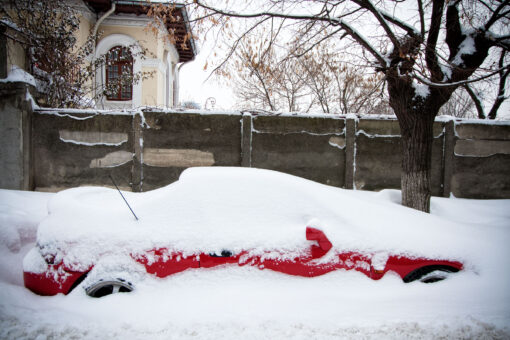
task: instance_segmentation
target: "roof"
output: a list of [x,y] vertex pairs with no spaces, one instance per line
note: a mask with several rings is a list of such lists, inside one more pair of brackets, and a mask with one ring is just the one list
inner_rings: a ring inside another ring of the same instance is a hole
[[[172,12],[173,17],[179,19],[175,21],[170,20],[167,24],[167,29],[175,32],[176,39],[177,41],[175,45],[181,62],[185,62],[193,60],[197,52],[193,38],[185,39],[185,38],[191,30],[188,19],[188,15],[185,7],[181,4],[174,4],[175,8]],[[153,3],[145,1],[127,0],[83,0],[94,13],[103,13],[108,11],[114,2],[116,5],[115,13],[126,13],[139,15],[143,15],[147,14],[149,8]]]

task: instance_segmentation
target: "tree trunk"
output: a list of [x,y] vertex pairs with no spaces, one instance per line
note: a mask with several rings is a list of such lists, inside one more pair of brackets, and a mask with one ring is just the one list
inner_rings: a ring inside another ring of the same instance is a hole
[[[402,170],[401,177],[402,199],[402,205],[416,209],[425,212],[430,212],[430,202],[431,192],[430,188],[431,170],[431,163],[433,136],[433,127],[434,117],[425,113],[414,113],[408,113],[400,114],[399,121],[401,129],[403,154],[402,152]],[[406,118],[400,118],[404,115]]]
[[430,89],[431,93],[425,98],[416,95],[411,78],[398,76],[393,70],[387,75],[390,104],[396,114],[400,126],[402,147],[401,189],[402,193],[402,205],[425,212],[430,212],[430,203],[431,191],[430,187],[433,132],[433,123],[440,106],[446,102],[448,93],[443,93],[438,90]]

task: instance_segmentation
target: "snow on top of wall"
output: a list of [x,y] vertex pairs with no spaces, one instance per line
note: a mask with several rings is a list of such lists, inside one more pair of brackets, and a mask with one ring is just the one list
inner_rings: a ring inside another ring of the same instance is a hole
[[89,109],[62,108],[41,108],[36,111],[41,114],[65,115],[78,114],[104,115],[133,115],[141,111],[137,109],[127,110],[111,110]]
[[495,120],[485,119],[462,118],[459,118],[447,115],[436,116],[435,121],[438,122],[445,122],[454,121],[455,125],[469,124],[482,125],[489,125],[506,126],[510,125],[510,120],[505,120],[505,118],[496,118]]
[[6,83],[9,82],[23,82],[33,86],[36,87],[36,82],[33,76],[22,69],[15,65],[12,65],[11,69],[8,73],[8,77],[3,79],[0,79],[0,82]]

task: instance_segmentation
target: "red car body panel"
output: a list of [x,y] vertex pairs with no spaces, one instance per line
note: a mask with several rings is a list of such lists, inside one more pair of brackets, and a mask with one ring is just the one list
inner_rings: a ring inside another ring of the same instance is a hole
[[49,265],[49,270],[44,273],[38,273],[24,272],[23,277],[25,286],[36,294],[46,296],[55,295],[61,293],[67,294],[71,291],[75,282],[86,273],[79,272],[69,272],[65,271],[65,275],[59,275],[57,276],[53,274],[59,266]]
[[[389,271],[393,271],[403,278],[413,271],[426,266],[447,266],[460,270],[464,267],[460,262],[444,260],[434,260],[422,258],[411,258],[400,256],[390,256],[383,270],[377,270],[372,264],[371,256],[353,252],[338,253],[330,262],[320,260],[333,246],[322,231],[308,226],[306,230],[306,239],[315,242],[307,255],[285,260],[266,258],[259,256],[250,256],[248,252],[243,252],[233,255],[228,252],[224,255],[208,254],[202,254],[185,257],[180,253],[169,254],[168,250],[164,248],[152,250],[143,256],[133,256],[134,260],[145,266],[146,272],[162,278],[192,268],[210,268],[221,265],[236,264],[240,266],[248,265],[255,266],[261,269],[269,269],[286,274],[307,277],[313,277],[322,275],[338,269],[356,270],[375,280],[379,280]],[[48,270],[43,273],[24,272],[24,283],[27,288],[40,295],[54,295],[60,293],[68,294],[81,277],[85,276],[92,268],[84,272],[76,272],[70,271],[61,264],[48,265]]]

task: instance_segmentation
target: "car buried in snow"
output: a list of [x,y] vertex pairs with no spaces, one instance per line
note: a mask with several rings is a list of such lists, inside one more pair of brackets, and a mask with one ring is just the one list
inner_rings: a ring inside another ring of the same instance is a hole
[[387,272],[393,272],[405,282],[420,281],[428,283],[442,280],[452,273],[464,269],[458,255],[449,251],[448,242],[443,241],[448,231],[448,224],[430,215],[405,208],[382,197],[331,187],[289,175],[267,170],[213,167],[186,169],[178,181],[165,187],[144,193],[123,192],[139,219],[134,219],[117,191],[108,188],[86,187],[64,190],[55,195],[48,204],[48,216],[39,224],[36,245],[24,258],[24,283],[27,288],[40,295],[67,294],[80,285],[90,297],[99,297],[118,292],[131,292],[148,274],[163,278],[189,269],[210,268],[228,265],[251,266],[297,276],[314,277],[338,270],[353,270],[379,281]]

